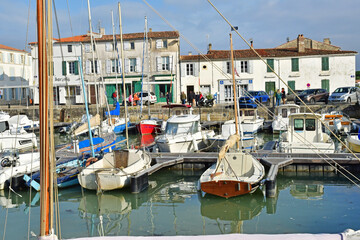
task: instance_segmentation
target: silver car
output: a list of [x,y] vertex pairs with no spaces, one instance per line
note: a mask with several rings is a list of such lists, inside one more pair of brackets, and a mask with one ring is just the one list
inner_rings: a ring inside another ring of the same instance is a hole
[[339,87],[341,88],[337,88],[329,97],[328,101],[332,103],[341,103],[339,102],[353,103],[357,102],[359,97],[360,97],[360,89],[356,87]]

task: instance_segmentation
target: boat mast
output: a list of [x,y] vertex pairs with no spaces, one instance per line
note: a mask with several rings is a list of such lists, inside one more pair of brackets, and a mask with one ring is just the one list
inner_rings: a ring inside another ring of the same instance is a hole
[[[88,6],[88,16],[90,32],[91,45],[92,57],[92,62],[90,68],[90,72],[92,72],[92,75],[95,76],[95,74],[97,66],[95,66],[94,46],[94,42],[92,29],[92,25],[90,8],[90,4],[89,0],[87,0]],[[97,83],[95,77],[94,78],[94,83],[96,102],[96,106],[97,114],[99,114],[99,108],[98,103],[99,105],[98,98],[98,88]]]
[[[234,103],[235,121],[236,135],[239,135],[238,120],[238,116],[237,111],[238,113],[237,98],[235,76],[234,69],[235,71],[234,64],[233,47],[232,39],[232,35],[230,32],[230,43],[231,51],[230,53],[231,57],[232,75],[233,85],[233,89]],[[239,149],[239,141],[237,141],[237,149]]]
[[49,189],[50,185],[49,176],[49,143],[48,112],[48,77],[47,73],[46,42],[45,17],[45,0],[37,0],[37,27],[38,47],[39,51],[38,54],[38,64],[39,86],[39,109],[40,131],[40,185],[42,190],[40,194],[40,237],[49,235],[49,212],[50,198]]
[[150,106],[150,76],[151,70],[150,61],[149,50],[148,27],[147,18],[145,15],[145,29],[146,47],[146,54],[148,67],[147,82],[148,102],[147,100],[148,110],[148,119],[151,119]]
[[[118,79],[117,75],[119,67],[119,63],[117,59],[117,56],[115,56],[115,70],[116,86],[116,99],[118,104],[119,102],[119,98]],[[111,11],[112,24],[113,38],[113,49],[114,53],[116,52],[117,48],[117,44],[115,32],[115,27],[113,15],[113,11]],[[112,62],[111,63],[112,65]]]
[[121,14],[121,9],[120,2],[118,2],[119,21],[120,33],[120,40],[121,58],[122,62],[121,60],[122,77],[123,93],[123,99],[125,111],[125,121],[126,135],[126,139],[127,149],[129,149],[128,132],[128,115],[127,111],[126,94],[125,75],[125,71],[124,67],[125,63],[124,64],[125,59],[124,58],[123,39],[122,29]]

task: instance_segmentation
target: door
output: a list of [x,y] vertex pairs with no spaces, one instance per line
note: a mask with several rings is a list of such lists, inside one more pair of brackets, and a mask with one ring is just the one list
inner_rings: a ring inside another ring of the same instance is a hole
[[113,94],[116,90],[116,85],[114,84],[110,84],[106,85],[106,94],[107,100],[109,104],[113,104],[113,100],[112,96]]
[[194,86],[192,85],[188,85],[187,88],[187,93],[186,91],[187,99],[189,101],[190,92],[194,92]]
[[95,89],[95,85],[90,85],[90,103],[92,104],[96,104],[96,100]]
[[329,90],[329,80],[328,79],[324,79],[322,80],[321,81],[321,88],[326,89],[329,93],[330,88]]
[[289,81],[287,82],[289,87],[288,90],[288,94],[286,95],[292,94],[292,93],[290,89],[295,90],[295,81]]
[[267,94],[271,97],[273,97],[275,92],[275,82],[265,82],[265,90]]

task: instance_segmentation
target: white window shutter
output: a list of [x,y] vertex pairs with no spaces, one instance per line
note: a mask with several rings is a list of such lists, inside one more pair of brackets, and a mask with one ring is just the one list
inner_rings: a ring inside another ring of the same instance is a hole
[[7,59],[6,56],[8,56],[4,53],[2,54],[3,58],[2,61],[3,59],[3,63],[6,63]]
[[250,60],[248,62],[248,73],[252,74],[253,72],[253,62],[254,61]]
[[181,77],[185,77],[187,73],[186,74],[186,69],[187,63],[181,63]]
[[156,40],[156,48],[159,49],[163,47],[163,41],[161,40]]
[[199,64],[201,63],[198,62],[193,64],[194,68],[194,76],[197,77],[199,76]]
[[173,69],[173,56],[169,56],[169,70],[172,71]]
[[129,70],[130,66],[130,59],[126,58],[125,61],[125,73],[129,73],[129,72],[130,68]]
[[227,73],[227,61],[223,61],[222,64],[222,69],[223,73]]
[[110,74],[111,73],[112,61],[108,59],[106,61],[106,73]]
[[140,58],[136,58],[136,72],[141,72],[142,70],[142,63]]
[[118,67],[119,65],[118,69],[118,73],[122,73],[122,63],[121,59],[118,59]]
[[85,44],[85,52],[88,53],[91,51],[90,44]]
[[162,57],[156,57],[157,71],[162,71]]
[[86,69],[85,70],[86,74],[90,74],[91,72],[91,63],[88,59],[86,62]]
[[97,74],[100,74],[101,68],[101,60],[94,60],[97,61]]
[[112,51],[111,47],[111,43],[107,42],[106,44],[105,42],[105,51],[108,52]]
[[130,42],[124,42],[124,50],[129,50],[130,48]]

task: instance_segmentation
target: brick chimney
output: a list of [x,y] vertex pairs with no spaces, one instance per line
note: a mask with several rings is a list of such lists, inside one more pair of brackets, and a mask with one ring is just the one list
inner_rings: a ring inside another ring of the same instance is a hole
[[149,32],[152,32],[152,28],[149,28]]
[[303,34],[299,34],[297,40],[297,48],[298,52],[305,52],[305,36],[304,38]]
[[210,42],[208,45],[208,51],[211,51],[212,49],[212,44]]
[[100,35],[105,35],[105,28],[100,28]]
[[190,50],[188,53],[189,56],[193,54],[192,53]]
[[324,38],[323,41],[323,43],[328,44],[330,45],[331,43],[330,38]]

